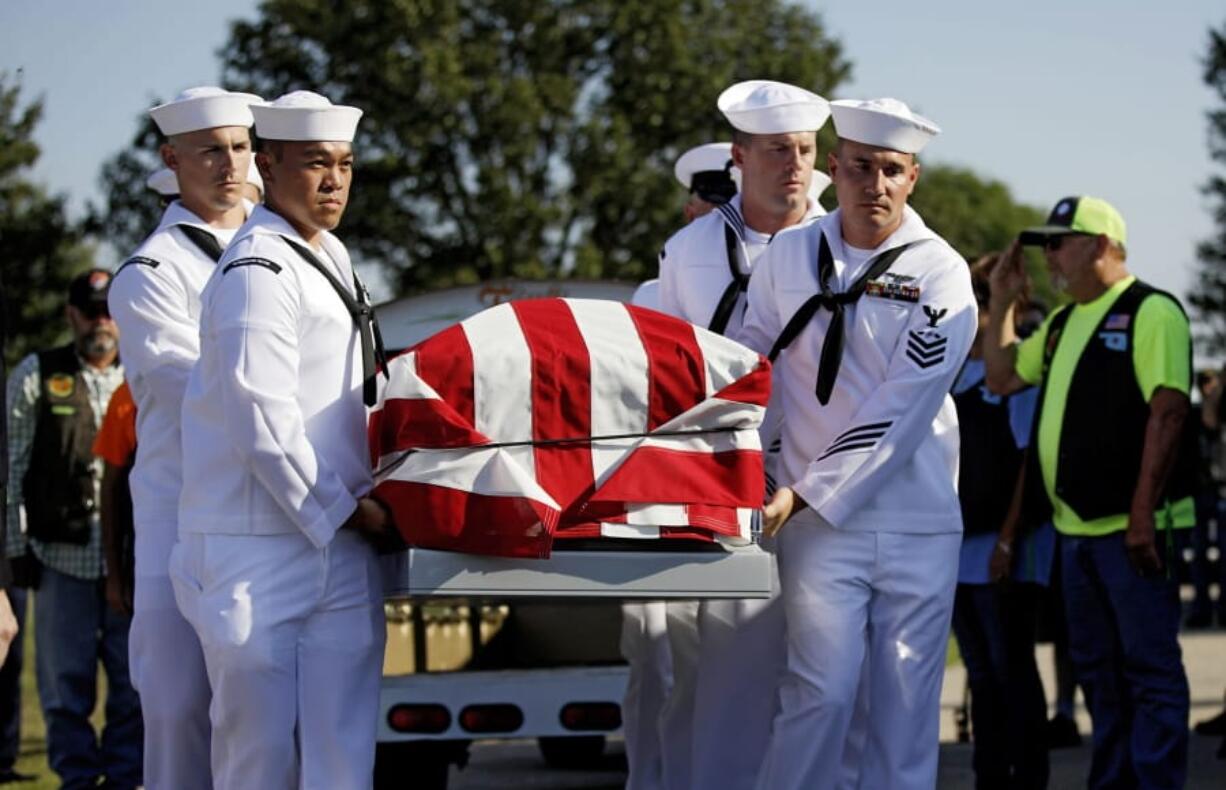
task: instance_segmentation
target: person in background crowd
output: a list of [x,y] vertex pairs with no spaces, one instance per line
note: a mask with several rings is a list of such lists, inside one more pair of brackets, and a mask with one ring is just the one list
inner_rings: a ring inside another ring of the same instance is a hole
[[[1178,583],[1169,572],[1180,534],[1194,524],[1195,455],[1182,449],[1191,385],[1191,339],[1188,321],[1178,300],[1137,280],[1126,268],[1126,230],[1123,218],[1107,201],[1082,195],[1058,201],[1044,226],[1023,231],[991,274],[991,318],[984,347],[989,387],[1001,395],[1041,385],[1035,460],[1026,478],[1039,484],[1062,538],[1062,567],[1071,656],[1093,720],[1093,752],[1089,787],[1182,787],[1186,779],[1189,689],[1177,636],[1180,614]],[[1042,245],[1054,281],[1074,302],[1053,312],[1038,332],[1017,343],[1013,308],[1027,281],[1021,253],[1022,244]]]
[[1023,465],[1038,391],[1030,387],[1006,398],[991,393],[986,386],[982,347],[989,295],[988,277],[999,256],[989,254],[971,266],[972,283],[979,308],[979,331],[953,389],[960,434],[959,491],[964,529],[952,625],[969,678],[976,787],[982,790],[1046,788],[1050,769],[1045,735],[1046,701],[1035,658],[1036,623],[1042,594],[1050,575],[1055,539],[1051,524],[1031,525],[1022,522]]
[[1192,555],[1188,570],[1193,589],[1193,596],[1185,622],[1187,628],[1205,628],[1212,625],[1216,613],[1211,591],[1212,582],[1217,582],[1219,591],[1216,614],[1219,625],[1226,625],[1226,603],[1221,592],[1226,586],[1226,561],[1219,560],[1217,579],[1212,572],[1210,548],[1216,545],[1219,558],[1226,549],[1226,532],[1223,528],[1223,504],[1220,494],[1223,474],[1221,421],[1222,385],[1218,371],[1204,370],[1197,373],[1197,386],[1201,401],[1192,405],[1189,418],[1197,436],[1198,455],[1196,505],[1196,523],[1192,535]]
[[[134,788],[142,784],[142,725],[139,700],[128,676],[128,636],[131,619],[110,610],[105,601],[105,568],[97,503],[101,466],[90,450],[109,400],[124,378],[118,358],[118,330],[107,309],[107,294],[112,277],[106,270],[92,269],[71,280],[66,315],[73,339],[69,344],[29,355],[19,363],[8,380],[9,461],[11,472],[9,544],[22,567],[23,582],[34,589],[35,641],[38,687],[47,733],[48,760],[66,790],[95,787],[101,779],[111,788]],[[106,721],[100,740],[89,719],[96,706],[98,664],[107,677]],[[15,529],[24,514],[26,530]]]
[[113,395],[91,450],[104,464],[99,503],[103,537],[104,556],[109,570],[106,579],[106,598],[112,610],[124,615],[132,615],[135,580],[135,540],[131,496],[128,482],[136,452],[136,408],[126,380]]
[[[23,659],[22,636],[26,606],[26,590],[14,586],[6,554],[8,467],[7,440],[7,420],[0,418],[0,516],[0,784],[26,781],[34,778],[17,772],[15,767],[20,741],[21,696],[20,691],[20,678]],[[7,324],[7,301],[2,279],[0,277],[0,382],[5,378],[5,328]]]

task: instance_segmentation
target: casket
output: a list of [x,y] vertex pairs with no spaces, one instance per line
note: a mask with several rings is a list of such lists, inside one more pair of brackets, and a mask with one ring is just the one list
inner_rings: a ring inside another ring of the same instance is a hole
[[544,298],[498,304],[442,331],[393,358],[370,421],[370,444],[376,475],[375,495],[390,507],[403,537],[411,546],[501,557],[549,557],[552,548],[573,539],[694,540],[742,545],[749,542],[751,520],[763,497],[762,456],[758,433],[769,393],[770,367],[763,357],[725,338],[659,312],[607,300]]

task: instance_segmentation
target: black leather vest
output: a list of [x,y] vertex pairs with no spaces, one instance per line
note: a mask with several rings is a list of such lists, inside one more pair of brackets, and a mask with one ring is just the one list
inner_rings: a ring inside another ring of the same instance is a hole
[[29,467],[23,479],[22,497],[26,513],[29,535],[44,542],[57,542],[83,545],[89,542],[91,534],[91,517],[97,510],[95,478],[92,447],[97,430],[87,388],[74,347],[70,345],[39,353],[40,399]]

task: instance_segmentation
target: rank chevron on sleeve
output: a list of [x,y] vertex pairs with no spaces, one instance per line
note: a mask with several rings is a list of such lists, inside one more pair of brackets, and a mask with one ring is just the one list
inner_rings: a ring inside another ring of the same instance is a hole
[[944,359],[948,342],[945,336],[931,333],[926,337],[924,333],[913,330],[909,332],[906,355],[920,368],[925,369],[941,363]]

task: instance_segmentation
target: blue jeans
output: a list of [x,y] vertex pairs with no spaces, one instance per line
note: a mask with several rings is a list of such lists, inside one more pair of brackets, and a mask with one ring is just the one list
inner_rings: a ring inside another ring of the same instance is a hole
[[[138,696],[130,683],[128,672],[128,631],[131,618],[116,614],[107,607],[102,582],[82,580],[45,567],[34,599],[37,681],[47,732],[49,766],[60,776],[63,790],[95,787],[104,776],[109,788],[134,788],[141,785],[143,729]],[[89,720],[97,700],[97,669],[100,661],[107,677],[106,719],[100,743]]]
[[[1177,636],[1181,616],[1177,581],[1167,573],[1143,578],[1128,562],[1123,531],[1100,537],[1063,536],[1063,575],[1071,658],[1093,722],[1093,752],[1088,787],[1121,790],[1128,788],[1182,788],[1186,782],[1188,738],[1189,689]],[[1166,559],[1172,555],[1163,548],[1163,538],[1171,539],[1171,533],[1160,531],[1158,551]]]
[[23,648],[28,592],[25,588],[9,587],[7,594],[18,625],[18,635],[11,646],[7,657],[0,669],[0,772],[12,770],[17,760],[20,743],[21,700],[20,681],[24,660]]

